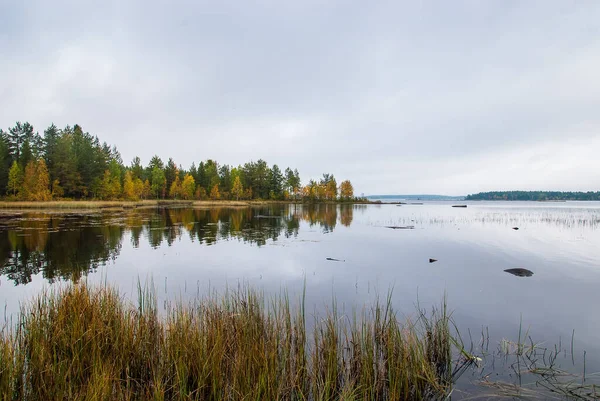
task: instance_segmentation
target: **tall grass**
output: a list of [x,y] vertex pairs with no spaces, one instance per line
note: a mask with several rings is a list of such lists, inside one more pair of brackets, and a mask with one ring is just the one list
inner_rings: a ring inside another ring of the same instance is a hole
[[140,287],[138,306],[130,305],[111,287],[89,287],[83,283],[44,293],[21,311],[17,325],[3,331],[0,340],[0,400],[333,400],[410,400],[442,398],[452,389],[452,375],[450,319],[444,304],[430,314],[418,313],[414,322],[398,320],[389,300],[353,313],[352,317],[340,314],[334,302],[326,316],[314,316],[312,335],[308,333],[303,300],[294,308],[286,294],[270,299],[248,288],[210,296],[188,304],[178,303],[165,315],[159,316],[153,291]]

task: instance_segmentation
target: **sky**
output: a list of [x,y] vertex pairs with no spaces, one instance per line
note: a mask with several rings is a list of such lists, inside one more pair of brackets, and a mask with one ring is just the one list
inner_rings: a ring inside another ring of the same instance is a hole
[[288,1],[108,0],[103,2],[80,0],[0,0],[0,126],[6,130],[17,121],[29,121],[40,133],[52,123],[60,127],[75,124],[119,149],[126,165],[137,155],[145,165],[154,154],[186,167],[210,158],[222,164],[236,165],[261,158],[272,164],[299,169],[303,182],[330,172],[339,181],[350,178],[357,194],[397,194],[422,193],[460,195],[489,190],[600,190],[600,1],[507,1]]

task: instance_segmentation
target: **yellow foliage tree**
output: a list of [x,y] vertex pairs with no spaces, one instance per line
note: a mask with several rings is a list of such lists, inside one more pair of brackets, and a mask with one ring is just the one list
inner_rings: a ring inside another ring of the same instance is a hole
[[333,179],[327,183],[325,187],[325,195],[326,199],[331,200],[335,200],[337,197],[338,192],[337,185],[335,179]]
[[112,200],[118,198],[121,193],[121,185],[118,177],[113,177],[110,170],[105,170],[104,176],[100,185],[100,197],[104,200]]
[[37,163],[36,168],[36,174],[37,178],[36,182],[34,199],[40,201],[48,201],[51,199],[50,186],[50,182],[49,173],[46,165],[45,160],[40,158]]
[[24,200],[31,201],[47,201],[51,199],[51,196],[49,188],[49,174],[45,163],[43,159],[36,161],[30,161],[26,167],[22,185],[19,192],[20,197]]
[[174,199],[176,199],[180,197],[182,188],[181,186],[181,182],[179,178],[179,175],[177,174],[175,179],[171,185],[169,192],[169,196]]
[[19,197],[24,200],[29,201],[33,201],[35,192],[37,186],[36,171],[36,164],[34,161],[30,161],[26,166],[22,185],[19,191]]
[[131,172],[127,171],[125,174],[123,185],[123,197],[127,200],[133,201],[138,200],[138,197],[135,190],[135,187]]
[[217,184],[215,184],[212,188],[210,194],[210,198],[214,200],[216,200],[220,199],[219,185]]
[[[144,184],[140,178],[136,178],[133,180],[134,192],[136,199],[139,199],[143,197],[144,189]],[[148,186],[149,188],[149,183]]]
[[152,188],[149,180],[147,179],[146,179],[143,184],[143,189],[141,197],[144,199],[146,199],[150,197],[152,193]]
[[236,176],[231,190],[232,194],[236,199],[238,201],[240,197],[244,195],[244,190],[239,176]]
[[346,180],[341,183],[340,188],[340,197],[344,200],[348,200],[352,199],[354,195],[352,183],[348,180]]
[[193,199],[194,195],[194,191],[196,187],[195,181],[193,177],[189,174],[186,174],[183,181],[181,185],[181,192],[183,199],[190,200],[188,199]]
[[51,194],[53,199],[61,198],[64,194],[64,191],[58,179],[55,179],[52,184],[52,192]]

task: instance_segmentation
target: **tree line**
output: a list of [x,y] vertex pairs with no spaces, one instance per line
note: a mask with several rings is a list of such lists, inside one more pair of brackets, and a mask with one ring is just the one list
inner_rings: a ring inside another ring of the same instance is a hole
[[311,179],[306,185],[302,185],[298,170],[289,168],[282,170],[275,164],[270,166],[262,159],[235,166],[220,164],[211,159],[192,164],[187,170],[170,158],[165,162],[157,155],[153,156],[147,165],[143,166],[139,157],[135,157],[129,165],[125,165],[116,147],[100,141],[98,137],[85,132],[80,125],[67,126],[62,129],[53,124],[40,135],[29,122],[18,122],[6,131],[0,129],[0,192],[12,200],[43,201],[63,199],[134,200],[150,199],[217,200],[249,200],[254,199],[320,201],[355,200],[353,187],[348,179],[339,184],[332,174],[325,174],[318,180]]
[[468,200],[497,200],[520,201],[565,201],[569,200],[582,201],[595,201],[600,200],[600,192],[572,192],[550,191],[494,191],[490,192],[482,192],[475,194],[468,195],[465,199]]

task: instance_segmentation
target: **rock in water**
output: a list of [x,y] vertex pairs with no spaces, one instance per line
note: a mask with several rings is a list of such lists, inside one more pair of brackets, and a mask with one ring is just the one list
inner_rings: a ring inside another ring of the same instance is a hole
[[519,230],[519,227],[514,227],[511,229],[515,230]]
[[430,258],[429,261],[429,263],[432,263],[437,262],[437,259]]
[[511,268],[513,269],[508,269],[504,270],[505,272],[521,277],[531,277],[534,273],[531,271],[527,269],[521,268]]

